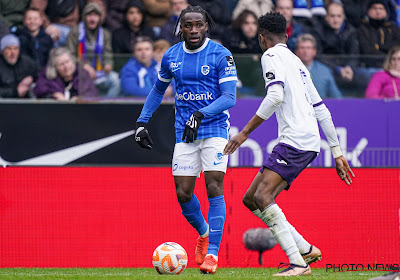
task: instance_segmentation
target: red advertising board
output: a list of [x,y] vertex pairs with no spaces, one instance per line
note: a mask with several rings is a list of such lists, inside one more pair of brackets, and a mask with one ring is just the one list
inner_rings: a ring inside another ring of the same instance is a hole
[[[162,242],[173,241],[181,244],[187,251],[189,258],[189,267],[194,267],[194,248],[197,235],[184,218],[176,198],[171,168],[98,167],[8,167],[0,170],[0,267],[151,267],[152,252]],[[391,264],[400,262],[400,243],[399,220],[400,196],[399,169],[357,169],[353,185],[349,187],[339,180],[334,169],[314,169],[308,168],[293,183],[289,192],[282,192],[277,201],[288,219],[307,240],[321,249],[324,259],[315,266],[323,267],[327,264]],[[224,190],[227,206],[227,217],[219,257],[219,267],[258,267],[258,253],[245,249],[242,239],[243,235],[249,228],[267,227],[242,205],[242,196],[257,172],[258,168],[236,168],[228,170],[225,181]],[[264,267],[273,267],[288,260],[278,245],[263,254]],[[208,205],[203,177],[197,180],[196,193],[202,204],[203,213],[207,215]]]

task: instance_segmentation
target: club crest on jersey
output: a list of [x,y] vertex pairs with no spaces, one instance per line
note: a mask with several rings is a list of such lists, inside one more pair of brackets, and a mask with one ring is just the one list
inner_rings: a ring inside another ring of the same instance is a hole
[[207,75],[210,71],[210,67],[207,65],[203,65],[201,68],[201,72],[203,75]]
[[234,61],[233,56],[226,56],[227,64],[229,66],[233,66],[234,65]]
[[267,81],[275,79],[275,72],[276,71],[272,70],[266,73],[266,77]]

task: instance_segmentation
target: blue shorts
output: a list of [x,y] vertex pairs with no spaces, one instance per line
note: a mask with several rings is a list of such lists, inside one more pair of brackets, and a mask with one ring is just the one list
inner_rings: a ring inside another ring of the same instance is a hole
[[284,189],[288,190],[291,184],[296,177],[317,157],[318,153],[313,151],[305,151],[299,150],[289,145],[282,143],[278,143],[274,148],[270,156],[266,160],[262,167],[259,169],[262,174],[265,167],[279,174],[289,185]]

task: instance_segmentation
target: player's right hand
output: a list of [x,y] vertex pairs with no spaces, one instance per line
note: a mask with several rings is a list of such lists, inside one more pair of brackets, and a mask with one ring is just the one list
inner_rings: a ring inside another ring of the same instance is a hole
[[230,139],[228,143],[226,145],[223,152],[223,155],[226,155],[231,154],[236,151],[237,148],[244,142],[245,142],[248,137],[248,135],[247,135],[242,132],[240,132]]
[[140,147],[151,150],[152,148],[153,142],[150,136],[146,127],[145,123],[136,122],[136,126],[135,139],[137,143],[138,143]]
[[346,159],[343,155],[339,156],[340,157],[335,158],[336,169],[337,173],[341,180],[342,180],[348,185],[352,184],[352,182],[351,175],[354,179],[355,176],[348,163]]

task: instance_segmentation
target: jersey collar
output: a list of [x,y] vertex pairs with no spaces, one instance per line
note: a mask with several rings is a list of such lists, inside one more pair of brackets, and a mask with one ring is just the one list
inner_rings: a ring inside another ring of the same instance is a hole
[[288,48],[286,44],[282,43],[278,43],[277,45],[276,43],[276,46],[280,46],[283,47]]
[[186,49],[185,42],[183,42],[183,50],[187,53],[197,53],[203,50],[207,45],[210,39],[208,38],[206,38],[202,46],[196,49],[192,50],[191,50],[187,48]]

